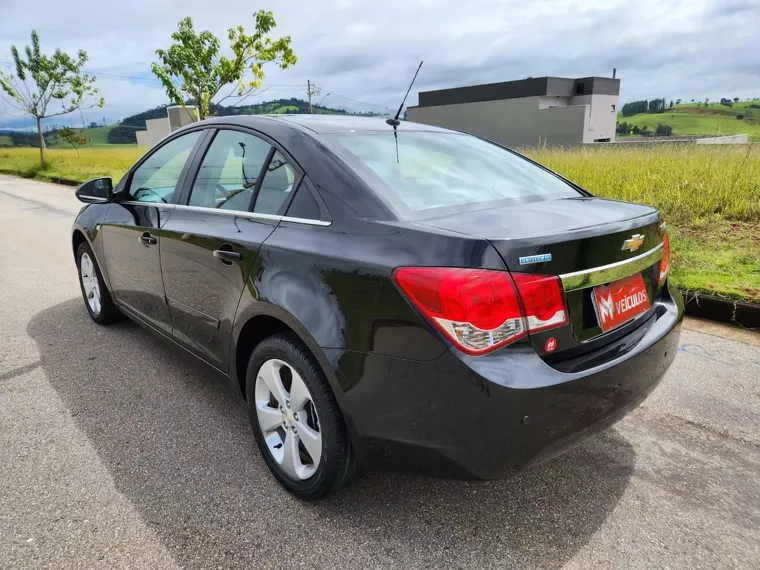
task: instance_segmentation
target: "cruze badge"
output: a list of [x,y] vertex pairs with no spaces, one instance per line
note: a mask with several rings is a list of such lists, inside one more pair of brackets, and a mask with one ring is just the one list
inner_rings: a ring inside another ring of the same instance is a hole
[[644,240],[644,235],[638,234],[634,234],[628,239],[623,242],[622,250],[627,250],[632,252],[637,250],[643,244]]
[[546,254],[535,255],[529,256],[519,257],[519,264],[522,265],[540,263],[544,262],[548,262],[552,260],[552,256],[551,252]]

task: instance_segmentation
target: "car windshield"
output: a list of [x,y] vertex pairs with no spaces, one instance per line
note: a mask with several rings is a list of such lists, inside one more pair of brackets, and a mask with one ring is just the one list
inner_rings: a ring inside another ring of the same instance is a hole
[[388,132],[346,132],[326,134],[325,138],[337,144],[375,174],[387,188],[380,188],[381,192],[391,191],[390,200],[416,212],[429,209],[481,204],[488,202],[506,200],[515,202],[578,197],[579,192],[561,179],[504,148],[470,135],[442,132],[404,132],[399,128],[397,150],[393,132],[389,127]]

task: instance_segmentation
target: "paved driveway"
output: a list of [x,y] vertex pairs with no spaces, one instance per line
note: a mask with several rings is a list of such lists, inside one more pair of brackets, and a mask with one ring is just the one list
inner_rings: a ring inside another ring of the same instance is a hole
[[90,321],[80,299],[68,231],[79,206],[69,188],[0,176],[0,568],[363,568],[741,568],[760,567],[760,335],[687,320],[678,357],[661,386],[646,403],[617,426],[558,459],[503,482],[469,483],[369,474],[338,496],[316,504],[303,504],[285,494],[271,478],[255,449],[242,402],[216,381],[129,322],[103,329]]

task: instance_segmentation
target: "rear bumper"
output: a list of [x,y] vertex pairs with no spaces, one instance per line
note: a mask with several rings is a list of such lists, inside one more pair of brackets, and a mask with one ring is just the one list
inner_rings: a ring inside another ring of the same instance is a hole
[[651,316],[634,331],[587,356],[582,364],[569,368],[578,372],[563,372],[543,361],[529,345],[514,346],[483,357],[470,357],[450,349],[434,361],[420,362],[370,354],[332,352],[328,356],[345,386],[353,386],[339,397],[360,461],[370,466],[435,475],[470,478],[499,478],[528,465],[550,458],[589,434],[609,426],[639,404],[654,389],[673,360],[678,348],[683,307],[681,297],[673,286],[661,298]]

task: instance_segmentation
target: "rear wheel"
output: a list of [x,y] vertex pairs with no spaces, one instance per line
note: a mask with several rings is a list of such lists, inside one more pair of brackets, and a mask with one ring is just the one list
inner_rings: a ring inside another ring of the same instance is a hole
[[252,354],[247,371],[246,388],[250,419],[254,435],[265,462],[281,485],[298,497],[311,500],[320,498],[343,487],[350,479],[354,470],[354,461],[344,422],[336,401],[324,375],[313,357],[298,339],[290,335],[284,334],[271,337],[261,342]]
[[120,311],[113,301],[103,279],[91,248],[87,243],[83,241],[77,249],[76,259],[79,272],[80,285],[87,310],[93,320],[98,323],[104,325],[118,320],[121,315]]

